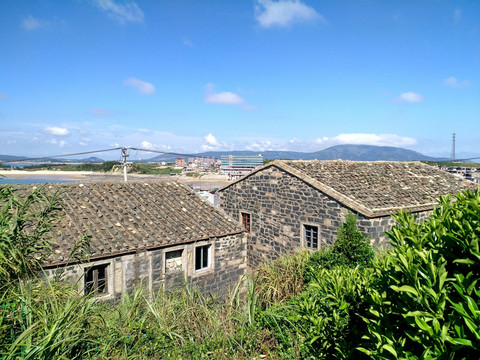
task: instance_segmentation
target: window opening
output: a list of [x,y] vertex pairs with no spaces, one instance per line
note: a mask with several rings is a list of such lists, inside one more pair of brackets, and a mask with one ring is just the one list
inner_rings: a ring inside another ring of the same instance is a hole
[[104,265],[99,265],[88,268],[85,272],[85,285],[84,283],[85,294],[93,293],[99,295],[107,293],[107,284],[108,264],[102,264]]
[[244,227],[247,232],[250,232],[251,228],[251,215],[248,213],[241,213],[241,219],[243,227]]
[[312,249],[318,249],[318,227],[316,226],[308,225],[304,225],[304,238],[306,247]]
[[206,246],[202,246],[196,247],[195,252],[195,269],[196,271],[206,269],[210,267],[210,245],[204,245]]
[[182,260],[183,250],[181,249],[179,250],[178,250],[166,252],[165,257],[165,273],[170,272],[181,271],[183,268]]

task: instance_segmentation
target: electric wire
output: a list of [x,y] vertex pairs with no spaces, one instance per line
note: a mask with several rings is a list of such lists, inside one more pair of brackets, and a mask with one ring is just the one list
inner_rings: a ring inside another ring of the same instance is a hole
[[[137,151],[136,155],[137,157],[139,151],[150,153],[155,153],[159,154],[180,156],[191,157],[196,157],[200,154],[192,154],[173,152],[155,150],[151,149],[147,149],[132,147],[117,147],[115,148],[106,149],[100,150],[96,150],[84,152],[65,154],[48,156],[40,157],[35,157],[11,160],[0,160],[0,164],[4,163],[13,162],[41,161],[47,159],[65,157],[83,155],[106,152],[125,149],[126,150],[133,150]],[[456,159],[456,161],[463,162],[463,161],[480,159],[480,157],[470,157],[472,158]],[[449,162],[448,158],[436,161]],[[130,154],[130,152],[127,153]]]
[[13,162],[17,162],[36,161],[43,160],[53,158],[64,157],[82,155],[111,151],[123,149],[120,147],[117,148],[114,148],[101,150],[97,150],[85,152],[67,154],[57,155],[48,156],[42,157],[30,158],[26,158],[15,160],[10,160],[4,161],[0,160],[0,163]]

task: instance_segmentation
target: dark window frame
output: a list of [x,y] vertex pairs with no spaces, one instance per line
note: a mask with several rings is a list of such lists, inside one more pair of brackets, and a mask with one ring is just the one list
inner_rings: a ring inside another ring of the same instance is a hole
[[197,272],[207,270],[211,268],[212,261],[211,256],[211,244],[205,244],[207,245],[196,246],[195,249],[195,260],[194,264],[195,272]]
[[309,249],[316,250],[319,248],[319,228],[317,225],[303,224],[303,232],[304,246]]
[[96,295],[103,295],[108,294],[108,279],[109,263],[101,264],[88,267],[84,269],[84,294],[86,295],[92,293]]
[[251,214],[247,212],[241,212],[240,214],[242,226],[243,226],[247,233],[250,233],[251,231]]

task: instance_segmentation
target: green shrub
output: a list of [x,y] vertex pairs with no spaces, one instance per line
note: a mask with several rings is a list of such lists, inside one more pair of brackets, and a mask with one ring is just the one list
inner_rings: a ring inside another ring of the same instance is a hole
[[368,306],[365,302],[370,278],[370,269],[339,267],[329,270],[320,267],[316,269],[306,290],[284,303],[274,305],[263,312],[259,318],[259,322],[269,329],[277,339],[280,353],[284,358],[342,359],[347,358],[361,358],[362,354],[355,349],[359,340],[365,331],[366,326],[362,319]]
[[390,255],[376,265],[376,280],[372,283],[371,296],[371,307],[366,320],[368,324],[368,332],[361,350],[374,359],[395,359],[399,358],[418,359],[475,359],[480,358],[480,292],[477,285],[480,273],[480,255],[478,242],[480,235],[480,194],[478,190],[459,193],[453,200],[448,196],[440,198],[439,205],[428,220],[418,223],[416,217],[401,211],[396,217],[398,224],[387,234],[391,240],[392,248]]
[[364,236],[358,229],[356,223],[357,219],[354,214],[348,213],[345,218],[345,222],[340,225],[335,243],[330,247],[324,248],[317,251],[312,254],[309,259],[305,271],[305,282],[309,282],[313,274],[318,267],[330,269],[341,266],[345,266],[353,268],[358,266],[363,267],[370,267],[375,256],[375,252],[369,244],[369,238]]
[[371,266],[374,258],[374,249],[369,245],[370,239],[364,236],[357,228],[357,218],[353,213],[348,213],[345,218],[345,222],[340,225],[337,238],[333,246],[333,253],[343,256],[345,259],[345,265],[352,267],[360,266],[365,267]]

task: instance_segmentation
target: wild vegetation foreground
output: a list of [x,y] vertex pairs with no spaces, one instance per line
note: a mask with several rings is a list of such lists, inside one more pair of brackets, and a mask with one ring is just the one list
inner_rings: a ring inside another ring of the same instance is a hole
[[[480,233],[480,192],[463,192],[454,198],[444,197],[429,219],[420,223],[409,213],[396,214],[398,225],[390,231],[391,249],[382,253],[374,252],[367,240],[357,229],[355,215],[349,214],[339,229],[337,240],[333,246],[313,253],[305,252],[283,257],[259,268],[220,300],[185,284],[182,288],[150,294],[140,287],[117,303],[100,302],[95,297],[79,295],[75,286],[41,277],[41,264],[50,246],[50,234],[60,208],[58,197],[37,189],[26,199],[20,197],[9,187],[0,189],[0,359],[258,359],[262,358],[281,359],[480,359],[480,292],[477,282],[480,275],[480,255],[478,244]],[[85,250],[85,238],[71,255],[81,261]]]

